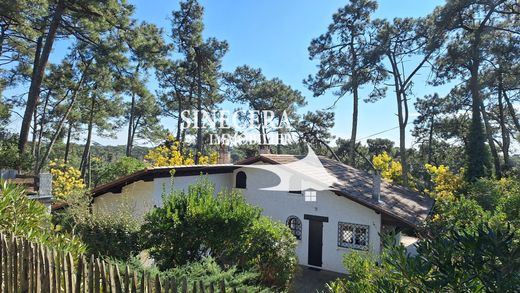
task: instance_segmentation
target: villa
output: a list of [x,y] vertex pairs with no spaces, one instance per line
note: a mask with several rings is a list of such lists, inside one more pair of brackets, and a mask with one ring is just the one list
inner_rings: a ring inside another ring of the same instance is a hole
[[[194,183],[202,173],[213,183],[217,192],[224,189],[238,189],[243,193],[249,203],[263,209],[263,214],[286,224],[298,240],[297,253],[300,264],[313,268],[345,273],[342,263],[343,254],[356,250],[369,251],[378,254],[381,249],[381,235],[388,231],[394,231],[398,237],[404,228],[414,229],[424,222],[429,215],[434,203],[432,199],[410,190],[381,180],[380,177],[324,157],[319,157],[319,161],[328,175],[336,179],[334,184],[321,189],[305,183],[315,181],[320,182],[323,175],[300,168],[296,171],[286,170],[284,172],[300,173],[300,182],[283,187],[281,176],[277,172],[261,167],[286,165],[300,161],[302,156],[263,154],[233,164],[202,165],[148,168],[93,189],[93,212],[117,210],[122,205],[129,206],[136,217],[141,217],[152,208],[162,205],[162,194],[170,191],[172,179],[172,170],[174,170],[173,189],[181,190]],[[278,184],[279,189],[268,189]]]

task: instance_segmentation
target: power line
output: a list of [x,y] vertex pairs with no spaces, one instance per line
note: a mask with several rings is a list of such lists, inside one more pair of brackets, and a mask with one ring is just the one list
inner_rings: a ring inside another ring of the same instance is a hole
[[395,127],[385,130],[382,131],[365,137],[357,139],[356,142],[358,142],[365,139],[378,135],[384,133],[400,128],[399,127],[398,125],[397,127]]

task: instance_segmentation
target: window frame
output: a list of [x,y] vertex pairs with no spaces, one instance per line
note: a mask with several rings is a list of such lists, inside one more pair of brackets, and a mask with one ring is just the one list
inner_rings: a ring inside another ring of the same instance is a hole
[[[240,189],[247,189],[247,175],[244,171],[240,171],[235,174],[235,188]],[[243,175],[243,182],[241,181],[239,181],[239,176],[240,176]],[[241,183],[239,187],[239,182],[244,184],[242,184]]]
[[[286,226],[288,226],[291,231],[291,232],[295,237],[297,240],[301,240],[302,238],[302,222],[300,218],[294,215],[290,215],[286,220]],[[296,227],[293,228],[291,225],[292,223],[292,221],[296,221]]]
[[317,200],[317,191],[312,189],[308,189],[303,192],[305,202],[316,202]]
[[[359,250],[368,250],[370,245],[370,226],[368,225],[351,223],[347,222],[338,222],[338,236],[337,243],[338,247],[345,248],[349,248]],[[344,241],[344,230],[350,230],[351,236],[351,241]],[[363,235],[365,244],[361,244],[360,236]],[[365,229],[364,233],[359,231],[359,229]]]

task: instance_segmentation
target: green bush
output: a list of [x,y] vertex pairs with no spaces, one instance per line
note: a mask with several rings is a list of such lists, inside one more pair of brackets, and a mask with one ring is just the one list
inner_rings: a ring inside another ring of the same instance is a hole
[[251,271],[246,271],[240,270],[235,266],[220,266],[213,257],[203,257],[200,261],[190,263],[164,271],[160,271],[157,267],[153,265],[149,267],[144,266],[140,257],[133,257],[126,261],[115,260],[114,262],[119,264],[121,268],[127,266],[133,271],[140,273],[145,272],[151,275],[158,275],[165,279],[174,278],[179,281],[186,279],[190,282],[190,286],[195,282],[202,282],[206,288],[212,283],[218,288],[219,282],[224,281],[228,292],[232,292],[233,287],[239,292],[270,292],[269,288],[260,285],[258,281],[258,273]]
[[274,222],[270,219],[262,216],[258,220],[254,222],[247,235],[247,241],[248,247],[243,247],[244,253],[249,259],[251,264],[260,274],[261,278],[266,285],[283,288],[289,286],[294,275],[298,260],[295,254],[296,245],[293,233],[283,224],[278,222]]
[[117,213],[91,212],[89,206],[90,198],[82,193],[78,193],[71,196],[68,201],[68,207],[63,211],[55,216],[55,221],[59,223],[69,231],[80,238],[87,245],[87,251],[91,254],[123,260],[127,260],[136,255],[141,251],[139,242],[140,228],[140,224],[132,215],[128,209],[121,207]]
[[110,163],[101,168],[102,169],[96,173],[98,173],[95,180],[95,185],[99,185],[107,183],[115,180],[119,178],[133,173],[142,170],[147,166],[144,162],[134,158],[130,157],[123,157],[116,161],[117,162]]
[[328,285],[331,292],[518,292],[520,288],[520,243],[514,227],[502,219],[500,213],[494,214],[483,210],[475,201],[462,198],[449,204],[444,203],[435,210],[440,216],[433,219],[425,228],[424,239],[418,242],[417,256],[409,256],[403,246],[385,246],[378,265],[375,264],[375,257],[365,259],[354,253],[347,255],[344,268],[350,273],[348,277],[337,280]]
[[25,191],[22,187],[4,182],[0,184],[0,231],[12,233],[17,236],[23,237],[31,241],[39,242],[53,247],[59,250],[70,252],[75,255],[77,255],[85,251],[85,246],[77,237],[61,232],[60,229],[52,225],[50,213],[44,205],[37,201],[27,198]]
[[8,134],[6,136],[0,139],[0,169],[16,169],[29,170],[33,165],[33,158],[31,154],[27,153],[20,155],[18,149],[18,140],[17,136]]
[[212,256],[221,266],[236,266],[242,270],[257,269],[264,284],[281,288],[287,287],[291,280],[297,263],[294,250],[296,245],[296,241],[286,226],[276,223],[262,216],[259,208],[247,204],[243,196],[235,191],[229,192],[224,191],[215,196],[213,186],[204,178],[199,182],[189,187],[187,191],[174,192],[168,196],[163,197],[164,206],[153,210],[145,216],[145,222],[142,227],[143,247],[149,250],[151,256],[157,263],[160,269],[164,270],[198,261],[207,256]]

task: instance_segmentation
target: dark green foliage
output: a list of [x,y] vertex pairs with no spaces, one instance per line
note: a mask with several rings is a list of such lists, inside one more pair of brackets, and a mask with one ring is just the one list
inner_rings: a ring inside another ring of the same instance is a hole
[[0,169],[16,169],[20,168],[23,170],[30,170],[33,163],[33,159],[31,155],[27,153],[20,155],[17,150],[17,143],[18,137],[10,134],[6,134],[3,137],[0,133]]
[[490,157],[489,152],[484,142],[485,140],[484,127],[483,127],[480,115],[475,115],[472,118],[469,132],[468,145],[466,150],[467,154],[466,179],[472,182],[484,177],[489,177],[492,173]]
[[64,211],[60,211],[55,215],[53,220],[65,229],[80,238],[86,244],[88,253],[103,257],[114,258],[120,260],[127,260],[136,255],[141,251],[139,239],[140,235],[140,225],[130,212],[128,207],[123,206],[117,207],[115,211],[111,212],[97,211],[91,212],[89,206],[91,200],[84,194],[80,193],[69,196],[68,205]]
[[324,155],[328,153],[327,144],[335,137],[330,133],[330,129],[334,126],[334,119],[335,115],[334,112],[317,110],[316,112],[308,112],[303,116],[301,120],[297,121],[294,127],[297,135],[301,153],[305,153],[307,144],[310,144],[317,154],[320,154]]
[[149,249],[150,254],[156,261],[159,268],[163,270],[200,260],[209,255],[215,258],[218,263],[225,266],[236,266],[240,269],[253,270],[259,272],[260,278],[265,285],[281,288],[286,288],[291,281],[297,262],[294,250],[296,246],[294,237],[286,226],[272,221],[262,216],[260,209],[247,204],[243,196],[238,193],[222,191],[215,198],[214,187],[205,179],[189,187],[187,191],[175,192],[168,196],[164,196],[164,206],[153,210],[145,216],[145,222],[141,228],[144,248]]
[[515,230],[508,224],[490,224],[485,212],[473,201],[461,200],[461,202],[441,207],[441,216],[425,228],[429,234],[417,244],[418,256],[408,256],[404,246],[386,246],[378,266],[370,256],[363,257],[355,253],[347,255],[345,261],[346,269],[353,273],[344,279],[340,279],[330,284],[331,291],[336,292],[480,292],[517,292],[520,288],[520,246]]
[[99,172],[95,181],[94,180],[94,185],[99,185],[107,183],[115,180],[119,178],[133,173],[142,170],[146,168],[146,164],[141,160],[136,159],[131,157],[123,157],[115,162],[104,165]]
[[271,290],[263,286],[258,283],[258,273],[253,271],[244,271],[240,270],[235,266],[222,266],[217,263],[213,257],[204,257],[199,261],[193,262],[164,271],[159,271],[157,267],[144,267],[141,260],[137,257],[132,257],[129,261],[120,263],[123,265],[127,265],[132,269],[139,272],[148,272],[154,274],[158,274],[165,277],[173,277],[177,280],[187,279],[194,282],[202,282],[206,287],[212,283],[218,288],[218,284],[223,280],[228,288],[236,288],[238,292],[271,292]]
[[380,91],[377,86],[384,78],[386,73],[378,64],[383,56],[373,40],[374,27],[371,21],[371,16],[377,8],[377,2],[370,0],[352,0],[344,7],[339,9],[333,16],[333,23],[328,26],[327,32],[312,40],[308,50],[311,59],[319,60],[318,71],[314,76],[309,76],[304,82],[315,96],[321,96],[327,91],[331,91],[337,98],[336,102],[346,95],[352,95],[353,104],[352,129],[348,151],[347,161],[353,164],[356,156],[355,147],[356,143],[360,93],[363,86],[368,86],[374,88],[367,99],[377,99],[384,95],[384,91]]
[[29,199],[25,193],[25,189],[19,186],[0,181],[0,231],[11,233],[16,236],[22,237],[32,241],[39,242],[53,247],[59,250],[70,252],[75,255],[85,252],[85,245],[76,237],[59,231],[59,227],[53,227],[51,220],[51,215],[45,206],[36,200]]

